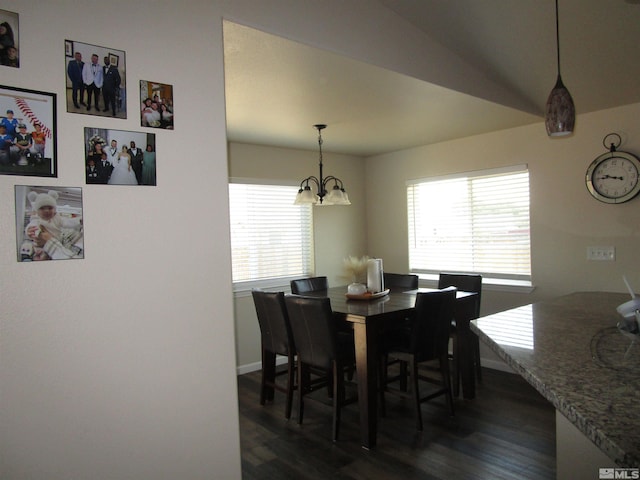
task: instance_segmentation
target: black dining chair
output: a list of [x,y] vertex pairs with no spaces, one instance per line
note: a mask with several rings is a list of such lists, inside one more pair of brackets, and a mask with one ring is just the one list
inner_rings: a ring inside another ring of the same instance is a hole
[[347,398],[345,394],[345,369],[353,366],[355,362],[355,346],[352,338],[346,335],[342,335],[337,330],[329,298],[325,297],[307,297],[295,295],[285,296],[285,302],[298,355],[298,423],[302,425],[304,410],[304,397],[315,389],[310,382],[310,374],[314,369],[326,372],[330,376],[333,389],[332,401],[333,407],[333,420],[332,435],[333,441],[337,441],[339,432],[341,408],[356,401],[357,397]]
[[312,277],[300,279],[291,280],[290,284],[291,288],[291,293],[299,295],[302,294],[317,291],[328,290],[328,281],[326,276],[319,276],[317,277]]
[[[291,416],[293,393],[295,386],[295,365],[296,349],[290,325],[283,292],[267,292],[254,289],[252,293],[261,333],[262,369],[260,392],[260,404],[264,405],[267,400],[274,400],[274,389],[286,394],[285,416],[288,420]],[[282,355],[287,357],[287,369],[276,374],[276,355]],[[276,376],[286,374],[287,378],[285,387],[276,382]]]
[[[320,292],[328,290],[328,281],[326,276],[319,276],[293,280],[291,280],[290,285],[292,294],[297,295],[302,295],[314,292]],[[353,332],[352,325],[339,322],[338,325],[339,331],[350,336],[353,340]],[[328,387],[328,393],[331,397],[333,391],[330,378],[329,380]],[[354,371],[352,367],[349,371],[349,380],[353,379]]]
[[[478,274],[440,273],[438,284],[438,288],[444,288],[449,286],[453,286],[462,291],[472,292],[476,293],[473,298],[474,305],[471,309],[472,313],[471,319],[475,319],[479,318],[480,314],[482,288],[482,276]],[[454,317],[451,329],[452,350],[451,359],[453,364],[454,394],[457,397],[460,391],[460,364],[458,334],[456,322]],[[480,348],[479,339],[475,333],[471,332],[472,336],[472,353],[471,351],[475,375],[480,383],[482,380],[482,376],[480,356]]]
[[[417,430],[423,431],[421,404],[436,397],[444,395],[451,414],[455,414],[450,373],[449,368],[448,349],[450,326],[453,316],[456,290],[453,286],[439,291],[416,293],[415,314],[412,318],[410,330],[389,340],[381,356],[379,381],[381,414],[386,415],[385,392],[390,391],[405,396],[412,396],[415,408]],[[407,364],[412,387],[410,393],[389,388],[390,381],[387,375],[387,367],[390,359],[396,359]],[[438,386],[434,392],[433,389],[424,396],[420,393],[419,384],[421,380]]]
[[[384,283],[384,287],[390,289],[406,291],[411,290],[415,290],[419,288],[419,279],[418,275],[412,274],[404,274],[383,272]],[[400,366],[400,371],[397,378],[401,381],[401,389],[404,391],[408,390],[406,380],[407,378],[406,363],[401,361]],[[404,325],[400,328],[408,329],[410,318],[404,318]],[[384,336],[389,334],[393,335],[395,333],[384,330],[380,334]],[[390,365],[398,363],[398,360],[391,360]]]
[[418,275],[410,274],[403,274],[383,272],[384,284],[385,288],[393,289],[397,289],[414,290],[419,288],[419,279]]

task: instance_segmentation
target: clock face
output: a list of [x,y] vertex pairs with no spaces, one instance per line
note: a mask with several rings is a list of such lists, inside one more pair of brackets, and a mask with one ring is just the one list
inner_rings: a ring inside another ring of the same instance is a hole
[[586,184],[589,191],[596,199],[606,203],[623,203],[635,197],[640,191],[639,175],[640,171],[640,160],[630,153],[613,151],[602,155],[595,159],[588,168],[586,175]]

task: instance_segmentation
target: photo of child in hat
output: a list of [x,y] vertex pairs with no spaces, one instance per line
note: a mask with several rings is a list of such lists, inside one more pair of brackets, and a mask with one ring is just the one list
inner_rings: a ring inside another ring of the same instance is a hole
[[[34,187],[16,186],[16,214],[18,219],[24,218],[26,223],[23,230],[19,234],[18,242],[20,246],[17,259],[22,262],[27,261],[56,260],[60,259],[83,258],[84,253],[81,199],[80,188]],[[60,207],[58,203],[61,193],[65,195],[65,201],[72,203],[79,203],[77,207],[69,204]]]

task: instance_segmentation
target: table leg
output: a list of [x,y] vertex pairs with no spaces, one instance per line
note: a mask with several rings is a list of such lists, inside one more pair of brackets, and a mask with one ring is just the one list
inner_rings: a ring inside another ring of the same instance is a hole
[[369,449],[375,447],[377,435],[377,369],[378,365],[376,341],[377,330],[374,326],[372,321],[368,323],[353,323],[356,357],[356,366],[358,386],[358,403],[360,415],[361,443],[363,448]]
[[470,330],[470,322],[474,315],[475,309],[475,298],[471,296],[456,301],[455,314],[457,327],[459,364],[462,387],[463,399],[475,399],[475,379],[473,341],[473,337],[474,333]]
[[466,329],[459,329],[458,336],[460,363],[460,370],[463,398],[466,399],[475,399],[475,372],[474,365],[473,344],[471,336],[473,333],[469,330],[468,325]]

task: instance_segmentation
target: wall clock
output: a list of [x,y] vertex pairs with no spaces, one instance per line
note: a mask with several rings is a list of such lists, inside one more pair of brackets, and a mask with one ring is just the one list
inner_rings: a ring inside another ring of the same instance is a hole
[[617,145],[611,143],[608,152],[597,157],[588,167],[585,179],[587,188],[591,195],[598,200],[606,203],[615,204],[627,202],[636,196],[640,191],[640,159],[631,153],[615,150],[620,144],[620,136],[616,134],[609,134],[602,140],[606,148],[606,139],[611,136],[616,136],[618,140]]

